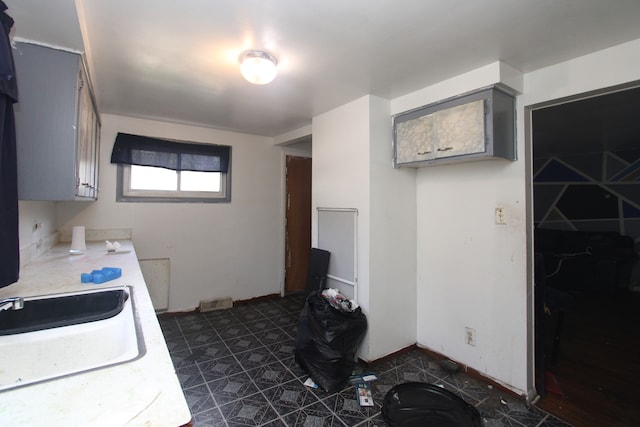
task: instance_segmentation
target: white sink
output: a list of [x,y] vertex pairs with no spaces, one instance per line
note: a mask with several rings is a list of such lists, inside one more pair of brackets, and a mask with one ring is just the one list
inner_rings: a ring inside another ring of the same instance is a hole
[[[131,361],[144,356],[145,348],[141,330],[136,314],[132,287],[125,287],[129,295],[124,304],[122,311],[110,318],[72,325],[21,333],[0,336],[0,392],[15,388],[105,368]],[[49,296],[53,298],[63,296],[84,294],[83,293]],[[102,289],[91,292],[105,291],[110,289]],[[25,305],[29,303],[29,299],[25,299]]]

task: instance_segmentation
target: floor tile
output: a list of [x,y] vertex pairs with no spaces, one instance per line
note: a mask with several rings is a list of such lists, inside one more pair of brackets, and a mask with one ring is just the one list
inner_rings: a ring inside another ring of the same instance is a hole
[[227,346],[224,342],[217,342],[210,344],[191,348],[192,355],[191,359],[198,363],[210,360],[214,360],[231,355],[231,353]]
[[486,398],[476,406],[483,421],[484,427],[521,426],[522,424],[506,415],[505,411],[502,407],[507,404],[500,396],[496,394],[497,395]]
[[259,393],[219,406],[224,417],[230,427],[235,426],[258,426],[274,420],[278,418],[277,414],[263,395]]
[[278,328],[266,331],[263,333],[257,335],[258,339],[265,345],[269,346],[268,345],[276,343],[289,342],[293,342],[293,338],[291,338],[288,334],[278,327]]
[[441,382],[449,385],[453,388],[460,391],[463,395],[468,396],[477,400],[480,401],[487,397],[487,393],[491,390],[488,385],[476,379],[461,373],[457,373],[451,375]]
[[196,321],[190,323],[184,324],[180,324],[180,328],[185,336],[186,335],[198,333],[209,333],[212,329],[211,324],[207,320],[203,319],[202,320]]
[[341,422],[337,415],[330,411],[326,406],[319,402],[318,403],[311,405],[289,414],[283,417],[286,423],[290,427],[343,427],[349,425]]
[[264,317],[260,319],[251,321],[244,324],[248,330],[255,335],[258,335],[277,328],[279,327]]
[[279,385],[262,392],[280,415],[285,415],[307,406],[317,403],[319,401],[311,391],[297,380],[294,380],[284,384]]
[[343,422],[350,426],[354,425],[365,419],[367,419],[375,415],[380,409],[381,402],[377,402],[375,407],[361,407],[358,402],[355,389],[354,387],[348,387],[348,388],[326,399],[322,400]]
[[294,357],[295,343],[293,340],[286,340],[288,341],[278,343],[274,343],[266,346],[266,348],[270,351],[280,360],[292,357]]
[[230,313],[226,313],[226,315],[208,319],[209,324],[222,336],[222,332],[231,327],[235,325],[242,325],[242,322],[240,320]]
[[196,364],[196,362],[191,351],[188,349],[180,350],[176,350],[170,353],[173,364],[176,369]]
[[278,418],[262,425],[262,427],[288,427],[288,426],[282,419]]
[[388,427],[388,425],[384,420],[381,414],[379,413],[374,416],[374,417],[367,419],[356,425],[358,427]]
[[207,410],[194,415],[192,421],[194,427],[220,427],[226,425],[223,418],[218,408],[212,408],[214,409]]
[[244,371],[236,374],[223,377],[207,383],[216,403],[220,406],[249,396],[260,392],[249,376]]
[[184,390],[184,394],[189,408],[192,414],[197,414],[201,412],[208,411],[216,406],[207,386],[203,383],[202,385],[185,389]]
[[204,384],[204,379],[201,374],[200,370],[196,364],[176,369],[176,373],[182,388],[185,389]]
[[438,379],[432,375],[415,364],[409,363],[405,363],[396,368],[397,374],[398,383],[413,382],[432,382]]
[[290,381],[297,378],[283,365],[279,362],[275,362],[268,365],[262,366],[248,371],[249,374],[258,388],[264,390]]
[[204,316],[201,313],[197,312],[194,312],[190,313],[182,314],[175,316],[176,321],[182,326],[182,325],[186,325],[192,323],[196,323],[205,320]]
[[249,334],[241,337],[230,339],[225,340],[226,345],[231,352],[235,354],[256,350],[256,351],[260,348],[264,348],[263,344],[260,341],[255,335]]
[[179,327],[175,316],[163,316],[158,318],[161,329],[164,336],[167,337],[178,335],[181,335],[181,331]]
[[266,318],[278,317],[284,314],[289,316],[289,312],[288,312],[280,306],[272,303],[268,303],[260,303],[255,305],[256,310]]
[[399,369],[395,368],[382,373],[383,374],[378,374],[378,379],[370,383],[373,393],[373,397],[374,401],[382,405],[384,398],[391,389],[395,386],[400,383],[398,380],[398,370]]
[[251,335],[251,331],[245,326],[241,323],[232,323],[221,328],[215,328],[219,336],[224,340],[239,338],[247,335]]
[[187,344],[185,339],[181,332],[178,332],[178,334],[172,335],[165,335],[165,341],[168,349],[170,353],[182,351],[187,348]]
[[303,298],[293,298],[289,297],[287,298],[283,298],[276,302],[279,306],[283,308],[286,312],[293,313],[298,316],[303,307],[304,302]]
[[498,411],[502,412],[510,418],[519,422],[526,426],[533,425],[537,425],[546,415],[543,411],[533,406],[524,404],[525,402],[515,399],[510,396],[503,396],[501,400],[504,403],[498,407]]
[[297,322],[288,325],[282,326],[280,326],[280,329],[285,332],[288,336],[294,339],[295,339],[297,335],[297,331],[298,327]]
[[279,362],[287,368],[294,377],[299,379],[304,378],[303,381],[309,376],[307,372],[302,369],[295,360],[295,357],[290,357],[286,358],[282,358]]
[[386,426],[379,411],[389,390],[400,383],[416,381],[438,384],[458,395],[479,410],[485,427],[501,427],[506,426],[569,427],[565,423],[501,391],[494,389],[462,372],[452,373],[444,369],[438,362],[419,350],[412,350],[371,366],[356,365],[356,373],[373,371],[379,378],[371,383],[375,406],[369,409],[358,406],[354,387],[347,383],[341,391],[330,393],[303,385],[309,375],[296,363],[294,354],[299,314],[305,298],[301,295],[240,305],[229,309],[158,317],[178,377],[193,415],[194,426],[298,426],[313,427],[317,426],[340,427],[350,426],[377,427]]
[[235,354],[236,358],[242,367],[247,371],[279,361],[279,359],[267,348],[262,346],[262,347],[255,348],[238,354]]
[[214,330],[206,331],[194,332],[187,334],[185,332],[183,342],[187,341],[186,342],[189,347],[193,348],[216,343],[223,341]]
[[230,355],[222,358],[209,361],[198,363],[199,368],[205,381],[208,382],[220,379],[229,376],[244,372],[244,370],[234,356]]
[[415,366],[420,368],[426,372],[433,377],[439,380],[444,380],[452,374],[443,368],[438,362],[432,359],[425,357],[421,358],[415,359],[409,361],[408,363]]
[[247,309],[251,307],[249,306],[241,306],[244,307],[249,307],[246,309],[241,311],[234,311],[234,315],[240,322],[247,323],[259,320],[265,317],[258,311],[254,309]]
[[298,321],[297,317],[294,316],[288,313],[282,312],[282,313],[271,317],[268,319],[272,322],[277,326],[281,328],[290,328],[296,326]]

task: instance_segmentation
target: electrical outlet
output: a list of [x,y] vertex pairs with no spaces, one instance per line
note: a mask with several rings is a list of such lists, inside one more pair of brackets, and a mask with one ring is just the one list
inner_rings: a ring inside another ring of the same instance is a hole
[[466,344],[473,346],[477,345],[476,344],[476,340],[475,329],[469,327],[465,327],[465,340]]
[[495,224],[500,225],[505,225],[506,223],[506,216],[505,209],[502,207],[496,207],[495,210]]

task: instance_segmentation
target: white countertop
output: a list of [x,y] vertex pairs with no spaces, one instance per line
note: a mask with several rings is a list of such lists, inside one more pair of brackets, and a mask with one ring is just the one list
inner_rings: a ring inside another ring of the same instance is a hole
[[[107,254],[104,242],[87,244],[87,252],[82,255],[68,255],[69,244],[59,244],[23,268],[18,282],[0,289],[0,299],[9,297],[41,295],[126,285],[133,286],[134,301],[139,314],[147,353],[139,359],[119,365],[46,382],[0,392],[0,426],[160,426],[175,427],[185,425],[192,419],[171,360],[137,260],[134,247],[130,241],[121,241],[119,253]],[[81,283],[79,276],[104,267],[117,267],[122,269],[122,277],[98,285]]]

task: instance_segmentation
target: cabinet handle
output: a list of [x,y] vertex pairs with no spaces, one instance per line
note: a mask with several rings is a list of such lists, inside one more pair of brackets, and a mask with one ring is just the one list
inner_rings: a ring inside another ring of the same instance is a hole
[[429,154],[432,152],[430,151],[423,151],[421,152],[417,152],[417,155],[424,155]]
[[439,148],[436,150],[440,152],[452,150],[454,148],[450,146],[448,147],[443,148]]

